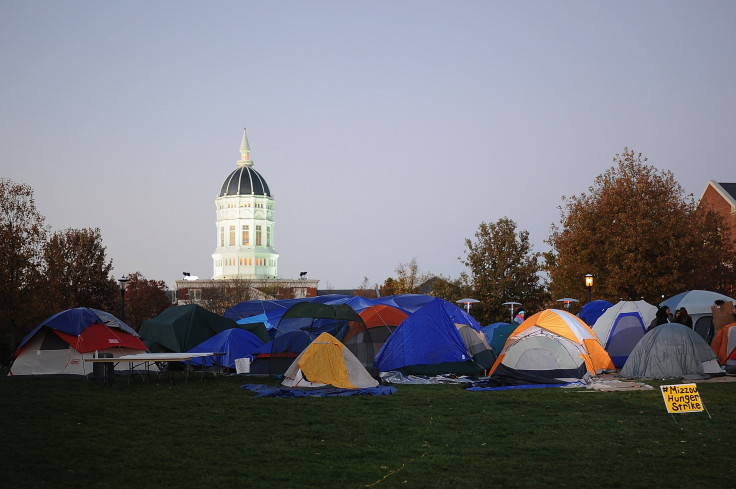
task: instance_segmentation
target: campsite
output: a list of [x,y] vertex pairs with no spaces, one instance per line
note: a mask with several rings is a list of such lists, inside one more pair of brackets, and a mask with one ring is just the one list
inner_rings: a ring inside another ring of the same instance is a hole
[[[237,305],[223,318],[191,306],[173,306],[136,332],[109,313],[83,307],[54,314],[29,333],[17,353],[22,369],[10,368],[0,383],[0,406],[5,440],[2,460],[5,483],[11,487],[192,487],[204,485],[267,487],[729,487],[735,474],[730,463],[736,414],[736,378],[728,368],[736,357],[736,346],[728,338],[731,326],[717,325],[719,342],[711,348],[699,332],[678,324],[664,324],[646,332],[653,306],[628,301],[601,306],[592,327],[566,310],[549,309],[528,316],[520,325],[482,327],[465,309],[441,299],[427,296],[387,297],[379,301],[336,296],[310,301],[254,301]],[[163,364],[127,371],[119,355],[129,353],[131,344],[149,352],[136,355],[171,355],[221,350],[217,362]],[[668,414],[659,386],[695,382],[704,409],[696,412]],[[249,366],[265,361],[262,371],[240,372],[234,365],[245,358]],[[116,365],[112,376],[98,377],[91,365]]]

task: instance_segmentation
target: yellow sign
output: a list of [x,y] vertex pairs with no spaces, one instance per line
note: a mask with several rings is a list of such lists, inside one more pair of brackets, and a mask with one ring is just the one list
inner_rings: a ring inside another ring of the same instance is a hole
[[661,385],[661,390],[668,413],[702,412],[704,407],[698,392],[696,384],[680,384],[676,385]]

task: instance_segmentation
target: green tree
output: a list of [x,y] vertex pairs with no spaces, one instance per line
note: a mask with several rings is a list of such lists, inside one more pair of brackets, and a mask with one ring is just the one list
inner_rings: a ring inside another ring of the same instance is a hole
[[164,281],[149,280],[144,277],[143,274],[138,271],[128,276],[129,280],[125,293],[126,307],[126,323],[137,330],[143,321],[155,317],[166,309],[171,306],[171,302],[166,293],[168,289]]
[[119,303],[119,290],[117,282],[111,275],[112,263],[106,256],[106,249],[103,245],[100,230],[96,229],[70,229],[54,232],[44,247],[44,257],[46,264],[45,284],[47,301],[52,309],[56,311],[78,307],[90,307],[110,311],[116,311]]
[[595,275],[593,297],[613,301],[643,298],[651,303],[658,303],[664,298],[696,287],[719,291],[730,276],[733,281],[734,252],[719,224],[720,218],[711,211],[697,208],[691,194],[687,196],[671,172],[657,170],[640,154],[626,148],[614,157],[614,165],[597,177],[587,193],[562,198],[560,225],[553,225],[551,234],[547,241],[553,248],[546,258],[553,296],[569,296],[584,300],[587,295],[583,278],[588,272]]
[[15,348],[23,335],[42,319],[44,312],[35,305],[43,261],[43,248],[47,231],[43,217],[37,210],[31,187],[25,184],[19,184],[3,177],[0,181],[0,272],[3,276],[0,280],[0,353],[3,359]]
[[509,307],[502,304],[511,301],[522,303],[525,309],[534,310],[542,306],[547,297],[541,271],[540,253],[533,252],[527,230],[517,231],[517,224],[505,216],[494,223],[482,222],[475,234],[475,241],[466,238],[465,257],[459,260],[469,269],[472,292],[471,297],[481,302],[472,306],[471,313],[483,324],[509,319]]

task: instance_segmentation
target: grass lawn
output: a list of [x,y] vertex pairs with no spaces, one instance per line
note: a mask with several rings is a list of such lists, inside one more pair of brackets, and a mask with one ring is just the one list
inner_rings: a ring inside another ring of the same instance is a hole
[[519,487],[624,488],[649,487],[716,488],[736,486],[736,383],[707,383],[697,386],[708,413],[667,415],[659,388],[650,391],[605,393],[578,389],[542,389],[471,393],[456,385],[399,386],[396,395],[377,397],[311,398],[290,399],[257,398],[241,384],[268,382],[260,377],[220,376],[171,383],[166,379],[131,380],[118,377],[112,386],[79,379],[0,379],[0,431],[3,440],[0,467],[2,487],[162,488],[243,487],[304,488],[500,488]]

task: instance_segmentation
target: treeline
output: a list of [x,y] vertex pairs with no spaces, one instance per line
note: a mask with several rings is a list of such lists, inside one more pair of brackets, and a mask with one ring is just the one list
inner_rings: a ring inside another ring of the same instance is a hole
[[[671,172],[655,169],[641,154],[625,148],[623,153],[615,156],[611,167],[595,179],[588,191],[571,197],[562,197],[559,222],[552,225],[548,240],[549,250],[542,253],[532,250],[527,230],[517,230],[517,223],[505,216],[494,222],[480,224],[473,238],[466,239],[464,253],[459,259],[466,269],[458,278],[436,277],[429,273],[421,273],[415,260],[398,266],[395,277],[388,278],[379,288],[384,295],[395,293],[430,293],[452,301],[468,297],[481,301],[472,306],[471,313],[482,324],[510,320],[510,307],[503,302],[518,302],[527,312],[562,306],[556,301],[561,298],[573,298],[579,301],[570,311],[575,312],[587,301],[586,274],[593,274],[592,298],[617,302],[621,300],[645,300],[653,305],[680,292],[697,289],[714,291],[733,297],[736,293],[736,243],[731,242],[729,224],[714,210],[700,206],[683,189]],[[527,201],[523,205],[538,205]]]
[[[63,310],[76,307],[91,307],[115,313],[121,311],[121,294],[118,282],[112,275],[112,260],[107,257],[99,228],[67,229],[52,232],[37,209],[31,187],[3,178],[0,182],[0,305],[0,360],[9,356],[25,334],[50,315]],[[126,323],[137,328],[142,320],[156,315],[169,305],[164,282],[147,280],[138,271],[129,277]]]

